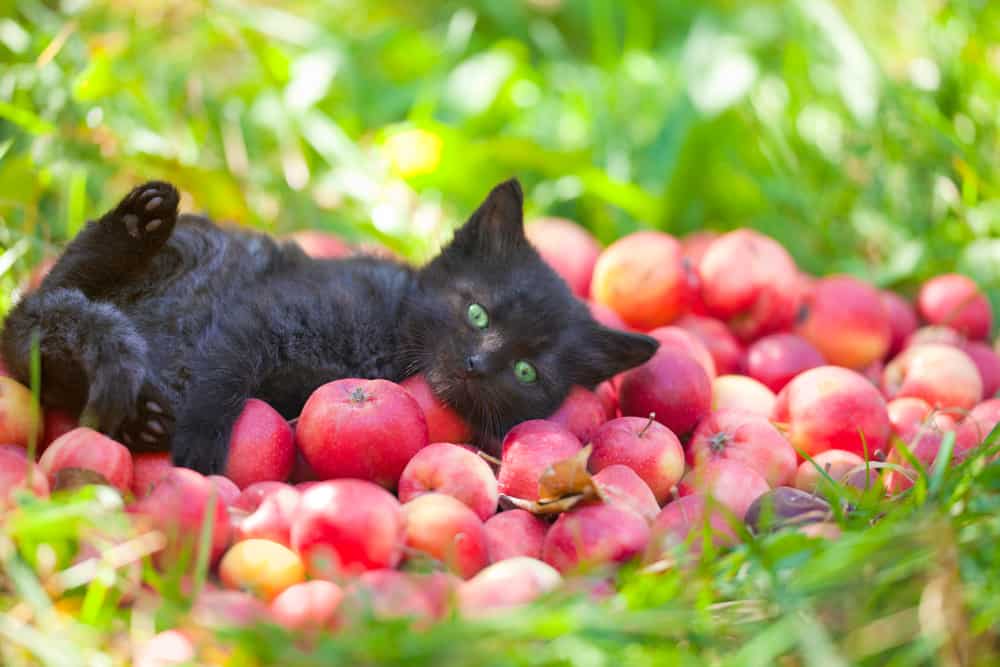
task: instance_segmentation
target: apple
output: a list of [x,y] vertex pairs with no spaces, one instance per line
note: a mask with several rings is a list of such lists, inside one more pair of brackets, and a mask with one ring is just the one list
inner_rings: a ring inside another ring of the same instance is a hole
[[506,559],[493,564],[479,572],[475,577],[462,583],[458,590],[458,602],[461,615],[468,618],[478,618],[491,616],[518,608],[559,587],[563,579],[556,569],[540,560],[523,556]]
[[194,663],[196,656],[196,651],[194,645],[188,636],[177,630],[168,630],[161,632],[142,644],[136,649],[133,663],[134,667],[168,667],[172,665],[182,665]]
[[[930,471],[939,453],[945,434],[949,431],[954,431],[956,437],[949,465],[958,463],[965,459],[977,443],[971,436],[970,432],[961,430],[948,416],[931,414],[926,419],[909,430],[898,434],[898,439],[905,443],[910,452],[926,470]],[[903,491],[912,485],[910,479],[899,470],[890,470],[886,476],[886,487],[889,492],[895,494]],[[898,447],[894,446],[887,458],[887,462],[911,471],[913,467]]]
[[968,341],[960,347],[967,354],[976,366],[983,384],[983,395],[985,399],[993,398],[1000,387],[1000,356],[988,345],[979,341]]
[[56,409],[46,409],[44,413],[43,422],[43,434],[38,449],[39,453],[43,452],[51,443],[61,436],[79,426],[79,423],[77,418],[62,410]]
[[543,420],[528,420],[517,425],[508,432],[503,441],[501,452],[501,464],[498,477],[499,493],[528,500],[538,500],[538,484],[540,476],[552,464],[572,456],[582,448],[580,441],[570,432],[560,425]]
[[27,484],[30,470],[31,483],[30,488],[35,495],[46,498],[49,494],[49,485],[45,473],[35,463],[28,461],[21,448],[0,448],[0,509],[7,505],[9,505],[16,490],[23,487]]
[[867,284],[850,276],[832,276],[818,280],[809,296],[803,302],[797,333],[814,346],[829,363],[857,370],[885,356],[890,346],[892,334],[888,315],[879,291]]
[[772,418],[776,422],[783,425],[790,442],[798,450],[812,456],[829,449],[841,449],[871,458],[877,451],[886,452],[890,430],[885,400],[877,389],[863,376],[851,370],[834,366],[822,366],[805,372],[796,377],[778,394]]
[[688,355],[675,349],[661,347],[648,362],[625,373],[619,389],[620,408],[623,415],[645,417],[653,413],[658,421],[682,438],[686,437],[703,417],[711,411],[712,382],[702,366]]
[[680,244],[672,235],[656,231],[640,231],[621,238],[603,251],[594,266],[591,294],[594,301],[611,308],[631,327],[644,331],[671,323],[687,311],[691,297],[687,272],[684,265]]
[[315,484],[303,493],[290,533],[292,547],[303,559],[311,577],[329,579],[334,576],[355,574],[369,570],[394,567],[401,561],[405,535],[404,516],[397,499],[383,488],[366,480],[340,479]]
[[715,378],[712,383],[712,396],[711,407],[713,411],[728,409],[737,409],[768,417],[772,414],[776,400],[775,393],[761,382],[750,377],[742,375],[725,375]]
[[598,473],[607,467],[620,464],[631,468],[650,489],[658,503],[663,503],[670,497],[672,490],[684,474],[684,452],[678,439],[671,430],[659,423],[648,418],[622,417],[606,423],[596,432],[591,442],[593,448],[587,465],[591,472]]
[[766,336],[756,341],[747,349],[745,365],[747,370],[747,375],[759,381],[774,392],[778,392],[794,377],[804,371],[824,365],[825,360],[818,350],[810,343],[800,336],[789,333],[778,333]]
[[58,471],[65,468],[80,468],[95,471],[104,476],[110,484],[123,492],[130,491],[133,475],[131,454],[125,446],[94,430],[86,427],[79,427],[60,437],[50,445],[42,455],[38,463],[52,484]]
[[659,513],[660,507],[655,497],[647,484],[637,475],[635,471],[625,465],[615,464],[603,468],[591,477],[605,503],[612,505],[617,505],[635,512],[650,522]]
[[490,563],[518,557],[541,558],[543,544],[548,525],[536,516],[523,509],[513,509],[491,516],[484,524],[484,535]]
[[437,492],[452,496],[462,502],[475,512],[480,519],[485,520],[495,513],[498,500],[498,482],[492,470],[485,460],[463,447],[448,443],[434,443],[418,451],[404,469],[399,482],[398,496],[401,502],[405,503],[424,493]]
[[440,493],[427,493],[418,496],[403,505],[407,548],[426,553],[447,566],[451,570],[466,580],[488,564],[487,546],[482,523],[478,515],[456,498]]
[[717,376],[714,359],[706,346],[699,337],[684,329],[676,326],[664,326],[653,330],[647,333],[661,343],[660,349],[671,348],[686,354],[699,363],[704,369],[710,380]]
[[715,460],[735,461],[753,469],[763,477],[771,487],[785,485],[791,481],[797,468],[797,454],[788,441],[765,417],[741,410],[728,409],[713,412],[700,423],[693,435],[687,449],[688,459],[696,468]]
[[616,388],[610,380],[601,383],[595,388],[594,393],[601,402],[605,412],[605,421],[615,419],[618,415],[619,410],[618,401],[618,393]]
[[679,484],[678,489],[681,496],[696,495],[712,498],[736,516],[742,518],[753,501],[770,490],[767,480],[754,469],[740,462],[727,459],[714,459],[706,462],[688,472]]
[[673,501],[663,507],[651,525],[651,542],[655,547],[654,551],[657,557],[665,556],[681,545],[686,545],[689,553],[696,555],[702,553],[704,538],[708,537],[718,549],[736,544],[739,540],[724,512],[718,508],[709,511],[709,504],[703,495],[689,495]]
[[335,259],[349,256],[354,252],[351,246],[337,236],[316,230],[303,230],[291,234],[289,238],[300,246],[303,251],[309,256],[316,259]]
[[977,340],[987,338],[992,328],[992,311],[989,301],[973,280],[958,274],[946,274],[934,277],[921,286],[917,300],[917,307],[924,320],[931,324],[950,326],[970,339]]
[[418,374],[406,378],[400,384],[418,403],[426,419],[428,430],[428,440],[432,443],[469,443],[472,439],[472,432],[468,424],[451,408],[439,400],[422,374]]
[[278,594],[271,602],[269,608],[271,615],[278,624],[289,630],[296,631],[318,631],[333,627],[339,607],[344,596],[343,590],[336,584],[323,580],[311,580],[291,585]]
[[547,420],[561,425],[576,436],[578,440],[584,443],[589,442],[593,434],[601,425],[607,421],[607,409],[598,396],[593,392],[578,386],[574,386],[565,400],[555,413],[549,416]]
[[888,316],[890,327],[890,344],[885,358],[891,358],[897,355],[904,347],[907,340],[919,327],[919,323],[915,309],[906,299],[891,291],[883,290],[881,294],[882,302]]
[[828,481],[820,471],[824,471],[835,482],[851,485],[863,489],[876,483],[879,475],[878,470],[874,468],[867,468],[869,479],[865,480],[866,473],[865,460],[856,454],[842,450],[832,449],[816,454],[812,461],[804,461],[799,465],[795,475],[793,487],[809,493],[816,493]]
[[699,265],[702,258],[707,250],[715,240],[719,238],[720,234],[713,231],[700,230],[687,234],[680,240],[682,247],[683,256],[695,267]]
[[220,500],[227,507],[233,504],[241,494],[240,490],[233,481],[226,477],[221,475],[210,475],[206,477],[216,488]]
[[241,491],[240,495],[232,505],[235,509],[245,512],[249,514],[254,512],[270,494],[280,489],[286,489],[297,490],[290,485],[283,482],[271,481],[264,481],[252,484]]
[[205,477],[190,469],[174,467],[145,496],[134,503],[128,508],[131,513],[145,517],[157,528],[167,535],[167,548],[156,555],[157,562],[162,566],[175,563],[182,553],[193,559],[196,553],[206,514],[212,510],[210,559],[214,562],[222,555],[229,543],[231,531],[227,509],[218,497],[215,486]]
[[905,339],[903,349],[920,344],[932,343],[949,345],[961,348],[966,341],[965,337],[954,329],[948,326],[940,325],[933,326],[925,326],[916,330]]
[[706,347],[712,356],[718,374],[731,374],[740,371],[742,367],[743,351],[742,345],[723,322],[714,318],[689,314],[679,319],[674,325],[695,335]]
[[951,345],[927,343],[911,346],[887,365],[883,378],[883,392],[890,398],[912,396],[924,399],[934,407],[968,410],[975,406],[982,398],[982,379],[973,361],[966,353]]
[[231,546],[220,562],[219,567],[220,578],[224,585],[233,589],[248,590],[268,603],[288,587],[303,582],[305,578],[305,567],[297,554],[284,545],[269,540],[252,538],[238,542]]
[[230,631],[235,628],[244,628],[272,621],[267,605],[259,599],[248,593],[240,591],[205,588],[195,601],[190,612],[190,619],[196,627],[199,626],[206,629]]
[[43,425],[40,411],[35,416],[34,409],[34,399],[30,390],[13,379],[9,377],[0,376],[0,443],[7,444],[16,444],[26,448],[33,436],[39,443],[42,436]]
[[581,298],[586,298],[590,295],[591,278],[594,271],[594,266],[602,250],[601,246],[591,233],[581,226],[567,219],[550,217],[538,219],[526,225],[524,229],[525,236],[542,257],[568,285],[575,295]]
[[620,330],[628,331],[630,328],[622,318],[613,310],[607,306],[593,301],[587,301],[586,304],[594,320],[607,327]]
[[403,387],[385,380],[344,379],[328,383],[315,390],[304,406],[296,426],[296,439],[306,459],[322,478],[354,478],[372,481],[390,489],[395,488],[403,469],[416,452],[428,444],[427,421],[419,404]]
[[146,496],[155,485],[166,476],[173,467],[169,453],[135,453],[132,458],[132,465],[133,469],[131,491],[137,499]]
[[230,438],[228,458],[224,474],[241,489],[259,481],[285,481],[291,473],[295,462],[295,448],[292,430],[285,419],[267,403],[251,397],[246,403],[233,428]]
[[643,552],[649,542],[650,530],[645,518],[635,512],[617,505],[598,504],[578,507],[561,514],[546,534],[543,546],[543,560],[563,573],[587,567],[624,562]]
[[[266,539],[287,546],[291,544],[290,534],[292,524],[296,518],[301,496],[299,489],[283,485],[279,488],[273,489],[261,498],[259,504],[236,526],[236,538],[242,540],[257,538]],[[248,499],[242,498],[230,504],[246,506]]]
[[377,569],[363,573],[347,586],[342,604],[344,611],[340,616],[345,619],[359,618],[363,612],[382,620],[405,618],[427,620],[435,618],[435,607],[427,593],[412,575],[390,569]]
[[698,272],[701,278],[701,299],[709,315],[722,320],[739,339],[748,341],[770,333],[791,328],[798,311],[800,297],[798,269],[788,252],[775,241],[753,230],[741,229],[723,235],[714,241],[706,250],[698,266]]

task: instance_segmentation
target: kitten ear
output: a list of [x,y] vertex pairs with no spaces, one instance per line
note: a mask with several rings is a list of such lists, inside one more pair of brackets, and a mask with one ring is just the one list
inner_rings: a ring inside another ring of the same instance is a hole
[[523,193],[519,182],[514,178],[494,187],[484,201],[468,220],[455,234],[455,242],[485,252],[498,252],[517,245],[525,241],[523,225]]
[[599,325],[595,325],[581,351],[581,358],[575,371],[577,384],[593,386],[618,374],[642,364],[654,355],[660,345],[659,341],[647,335],[622,331]]

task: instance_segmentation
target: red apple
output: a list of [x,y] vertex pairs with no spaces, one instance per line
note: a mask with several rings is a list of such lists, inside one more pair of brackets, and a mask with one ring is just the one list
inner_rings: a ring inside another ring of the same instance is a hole
[[281,592],[272,600],[269,608],[271,615],[278,624],[289,630],[298,631],[319,631],[333,627],[339,607],[344,596],[342,589],[334,583],[323,580],[312,580],[292,585]]
[[[949,464],[958,463],[965,459],[977,443],[971,436],[971,432],[961,429],[950,416],[939,413],[930,412],[925,419],[908,427],[904,425],[896,435],[899,441],[903,442],[915,458],[929,471],[936,460],[945,435],[949,431],[954,431],[956,436],[951,458]],[[886,476],[886,488],[891,493],[898,493],[910,487],[912,483],[906,475],[897,470],[891,470]],[[912,471],[912,466],[898,447],[894,446],[886,461]]]
[[804,316],[800,315],[797,333],[814,346],[829,363],[855,369],[861,369],[876,360],[883,358],[890,346],[892,334],[888,315],[879,291],[867,284],[850,276],[834,276],[818,280],[809,296],[803,302]]
[[772,420],[784,425],[788,438],[794,447],[811,456],[830,449],[841,449],[871,458],[876,451],[886,452],[890,429],[885,401],[879,391],[863,376],[853,371],[835,366],[824,366],[806,371],[792,380],[778,395]]
[[688,331],[696,336],[706,346],[713,358],[717,374],[729,374],[741,371],[743,354],[742,344],[729,330],[723,322],[710,317],[694,315],[686,315],[675,322],[676,326]]
[[974,281],[965,276],[954,274],[944,274],[931,279],[922,286],[918,295],[917,304],[921,316],[931,324],[948,325],[972,340],[979,340],[987,337],[992,329],[992,311],[989,301]]
[[596,387],[594,392],[600,401],[605,412],[605,421],[615,419],[618,415],[619,410],[618,401],[618,393],[616,388],[611,381],[604,381]]
[[60,437],[47,448],[38,462],[47,476],[50,484],[54,484],[55,474],[60,470],[66,468],[80,468],[97,472],[104,476],[111,485],[124,492],[131,490],[133,470],[131,454],[125,446],[90,428],[79,427]]
[[687,311],[691,296],[687,273],[683,261],[680,245],[672,235],[655,231],[641,231],[621,238],[603,251],[594,268],[591,290],[593,300],[611,308],[631,327],[642,330],[648,330],[668,324]]
[[618,464],[628,466],[648,485],[658,503],[664,503],[684,473],[684,454],[680,442],[671,430],[657,422],[637,417],[623,417],[608,422],[597,431],[592,440],[593,449],[587,465],[595,474],[610,466]]
[[31,469],[31,482],[30,489],[36,495],[43,497],[49,496],[49,484],[44,472],[35,464],[28,460],[19,447],[15,449],[0,449],[0,510],[9,504],[16,489],[25,488]]
[[240,489],[261,481],[285,481],[291,473],[295,460],[295,450],[292,430],[285,419],[269,405],[263,401],[252,398],[247,400],[242,412],[234,425],[229,444],[229,452],[225,473]]
[[706,346],[697,336],[682,328],[674,326],[668,326],[655,329],[649,332],[650,336],[657,339],[661,345],[660,349],[671,348],[686,354],[699,363],[704,369],[710,380],[716,378],[716,369],[714,359]]
[[660,348],[652,358],[644,364],[625,373],[619,391],[620,408],[623,415],[645,417],[654,412],[657,420],[682,438],[686,437],[703,417],[711,411],[712,382],[702,366],[688,355],[670,348]]
[[245,512],[249,514],[255,511],[262,503],[266,497],[280,489],[286,489],[297,490],[288,484],[282,482],[272,481],[264,481],[255,483],[242,490],[240,495],[232,505],[236,509]]
[[580,441],[569,431],[557,424],[543,420],[529,420],[519,424],[509,431],[502,444],[501,465],[499,472],[499,492],[506,495],[531,500],[538,500],[538,483],[541,475],[551,464],[573,456],[582,448]]
[[328,579],[334,576],[355,574],[368,570],[394,567],[400,562],[405,538],[405,528],[402,510],[396,498],[379,486],[363,480],[339,479],[316,484],[303,493],[290,533],[292,548],[302,556],[311,577]]
[[146,496],[154,486],[166,476],[173,467],[169,453],[135,453],[133,457],[133,470],[131,490],[137,499]]
[[782,246],[772,239],[750,229],[742,229],[725,234],[714,241],[706,250],[698,266],[702,284],[701,298],[709,314],[727,323],[732,332],[741,340],[748,341],[766,334],[787,329],[792,325],[798,310],[800,296],[798,271],[792,258]]
[[739,518],[743,517],[749,507],[757,498],[770,490],[767,480],[753,469],[740,462],[724,459],[715,459],[689,471],[682,480],[678,488],[681,496],[698,495],[712,498]]
[[772,414],[776,400],[775,393],[761,382],[750,377],[742,375],[724,375],[714,379],[712,385],[712,410],[737,409],[768,417]]
[[988,344],[978,341],[970,341],[963,344],[961,348],[970,358],[976,366],[983,384],[983,399],[993,398],[1000,387],[1000,357]]
[[423,552],[443,563],[452,571],[464,578],[469,578],[488,564],[487,548],[482,522],[476,514],[459,500],[441,493],[425,493],[402,505],[406,529],[406,545],[409,549]]
[[290,239],[297,243],[308,256],[318,259],[335,259],[350,256],[353,252],[351,246],[337,236],[316,230],[303,230],[290,235]]
[[649,542],[650,530],[645,519],[634,511],[614,505],[598,504],[575,508],[560,515],[547,533],[543,547],[543,560],[563,573],[581,568],[624,562],[643,552]]
[[681,240],[683,256],[695,267],[699,265],[702,258],[708,249],[715,240],[719,238],[720,234],[713,231],[697,231],[685,235]]
[[541,558],[543,542],[548,525],[536,516],[522,509],[514,509],[499,513],[489,518],[484,525],[484,534],[490,563],[518,557]]
[[882,302],[889,319],[891,336],[886,358],[892,358],[902,350],[908,338],[918,329],[919,325],[915,309],[907,300],[895,293],[884,289],[881,293]]
[[813,345],[798,335],[787,333],[779,333],[764,337],[755,342],[747,349],[746,362],[747,375],[759,381],[773,391],[778,392],[794,377],[804,371],[824,365],[824,358]]
[[428,430],[428,440],[432,443],[469,443],[472,439],[472,433],[468,424],[451,408],[439,400],[433,392],[423,375],[418,374],[405,379],[401,384],[418,403],[426,419]]
[[296,440],[309,463],[322,478],[355,478],[373,481],[387,488],[395,488],[403,469],[416,452],[428,444],[428,426],[421,407],[404,388],[385,380],[343,379],[323,385],[312,394],[304,406],[296,426]]
[[365,572],[347,586],[342,607],[344,611],[340,616],[345,619],[357,618],[366,612],[381,620],[404,618],[427,620],[435,618],[435,608],[427,593],[413,575],[389,569],[378,569]]
[[562,577],[553,567],[539,560],[527,557],[514,557],[491,565],[481,571],[473,578],[461,584],[458,590],[459,607],[463,617],[474,618],[489,616],[527,604],[558,587],[562,582]]
[[969,410],[982,399],[982,379],[974,363],[967,354],[953,346],[941,344],[920,344],[909,347],[886,367],[883,378],[883,392],[890,398],[912,396],[924,399],[934,407]]
[[687,448],[688,457],[693,466],[698,467],[714,460],[728,460],[738,462],[756,471],[773,487],[789,484],[798,466],[796,452],[782,434],[764,417],[748,412],[730,409],[713,412],[698,425]]
[[58,438],[79,426],[79,423],[77,418],[59,409],[47,409],[44,413],[43,434],[38,449],[39,453],[43,452],[50,444]]
[[[824,471],[835,482],[848,484],[865,488],[865,460],[856,454],[841,450],[831,449],[817,454],[812,461],[803,461],[799,466],[795,474],[794,487],[810,493],[816,493],[822,486],[826,479],[820,470]],[[867,469],[872,478],[868,483],[874,483],[878,476],[878,471],[874,469]]]
[[634,511],[648,521],[652,520],[658,513],[660,509],[658,502],[647,484],[630,468],[624,465],[617,464],[604,467],[592,477],[593,481],[605,503],[619,506]]
[[226,477],[219,475],[211,475],[206,478],[216,487],[219,499],[228,507],[233,504],[241,494],[240,490],[233,481]]
[[541,218],[525,226],[525,236],[542,257],[565,281],[574,293],[581,298],[587,298],[590,293],[591,278],[598,258],[601,253],[601,246],[589,231],[572,221],[561,218]]
[[13,379],[9,377],[0,376],[0,443],[7,444],[16,444],[27,448],[32,437],[36,437],[36,443],[41,441],[43,424],[40,411],[35,415],[33,410],[34,400],[30,390]]
[[195,647],[191,640],[182,632],[175,630],[166,630],[156,635],[138,647],[135,653],[133,665],[137,667],[168,667],[172,665],[182,665],[194,663],[196,656]]
[[949,326],[937,325],[935,326],[925,326],[916,330],[905,339],[903,346],[903,350],[912,346],[929,343],[950,345],[956,347],[962,347],[966,341],[965,337]]
[[[718,507],[712,510],[707,518],[709,504],[702,495],[689,495],[673,501],[664,506],[654,521],[651,528],[651,543],[656,546],[656,553],[660,556],[667,554],[679,545],[686,544],[691,554],[700,554],[703,548],[703,539],[707,535],[718,549],[736,544],[739,540],[722,510]],[[743,517],[735,517],[738,522]]]
[[593,301],[587,301],[586,303],[593,319],[599,323],[607,327],[626,331],[631,329],[622,318],[613,310],[609,307]]
[[[283,484],[281,488],[276,488],[265,494],[252,512],[237,524],[236,537],[241,540],[256,538],[267,539],[289,547],[291,543],[290,535],[291,527],[296,518],[302,493],[297,489]],[[247,504],[247,498],[241,498],[235,504]]]
[[399,500],[405,503],[424,493],[437,492],[452,496],[465,504],[484,521],[495,513],[498,500],[498,482],[489,465],[480,457],[465,448],[447,443],[434,443],[420,450],[410,461],[404,469],[399,482]]
[[601,425],[607,421],[607,411],[605,406],[596,394],[582,387],[574,386],[565,400],[558,410],[546,419],[562,426],[571,432],[580,441],[584,443],[589,442],[593,434]]

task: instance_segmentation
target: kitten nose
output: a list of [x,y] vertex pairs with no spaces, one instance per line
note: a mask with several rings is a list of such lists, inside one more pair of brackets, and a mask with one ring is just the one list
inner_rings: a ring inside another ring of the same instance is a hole
[[474,354],[467,357],[465,364],[466,373],[470,375],[482,375],[485,373],[486,365],[485,357],[481,354]]

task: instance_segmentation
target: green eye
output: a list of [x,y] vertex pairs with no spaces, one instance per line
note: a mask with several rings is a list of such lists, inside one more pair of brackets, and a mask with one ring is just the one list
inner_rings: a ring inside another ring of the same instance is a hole
[[518,381],[526,384],[530,384],[536,381],[537,377],[537,372],[533,365],[526,361],[520,360],[515,363],[514,368],[514,373]]
[[489,317],[485,309],[480,304],[474,303],[468,307],[467,314],[468,321],[474,326],[480,329],[485,329],[489,323]]

